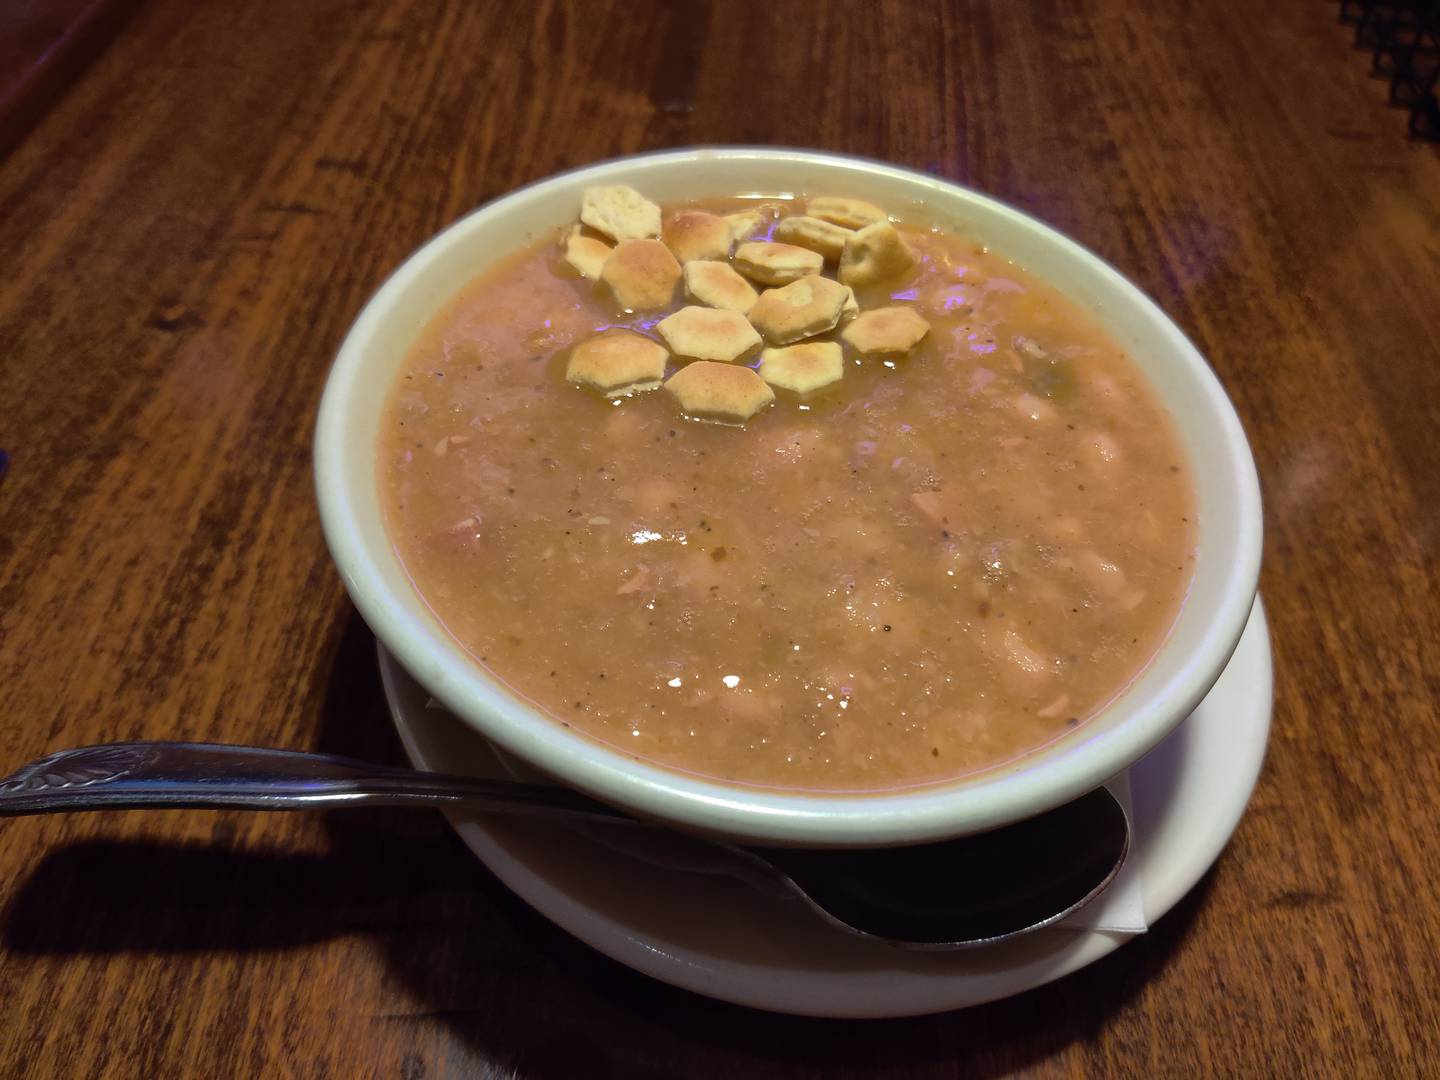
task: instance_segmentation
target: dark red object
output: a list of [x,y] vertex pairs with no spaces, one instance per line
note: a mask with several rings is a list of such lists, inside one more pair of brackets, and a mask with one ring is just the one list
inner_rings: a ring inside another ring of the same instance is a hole
[[1390,104],[1409,110],[1409,131],[1412,137],[1434,141],[1440,140],[1440,101],[1437,97],[1437,77],[1440,73],[1440,0],[1341,0],[1341,20],[1356,27],[1355,46],[1374,52],[1372,73],[1390,80]]
[[0,156],[6,154],[78,77],[120,29],[139,5],[139,0],[0,0]]

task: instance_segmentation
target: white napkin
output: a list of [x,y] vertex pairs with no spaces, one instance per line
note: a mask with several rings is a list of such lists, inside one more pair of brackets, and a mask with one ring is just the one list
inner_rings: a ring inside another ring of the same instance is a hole
[[1059,928],[1129,934],[1144,933],[1149,929],[1145,911],[1137,824],[1132,802],[1128,771],[1108,783],[1106,787],[1124,809],[1131,824],[1131,833],[1129,854],[1117,877],[1103,893],[1088,905],[1059,923]]

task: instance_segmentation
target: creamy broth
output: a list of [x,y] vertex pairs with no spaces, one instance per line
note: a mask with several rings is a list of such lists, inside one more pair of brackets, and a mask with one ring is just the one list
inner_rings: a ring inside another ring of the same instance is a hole
[[[687,420],[663,390],[612,400],[564,381],[570,347],[608,327],[627,326],[651,337],[662,312],[629,317],[561,261],[551,235],[471,282],[426,329],[406,360],[383,419],[378,468],[390,537],[420,596],[474,660],[557,722],[643,760],[731,782],[777,788],[872,791],[948,780],[1034,751],[1090,718],[1132,681],[1167,635],[1190,581],[1194,538],[1190,471],[1167,416],[1133,365],[1084,310],[1003,258],[956,234],[901,229],[919,261],[909,274],[856,292],[861,308],[910,305],[931,324],[927,337],[903,358],[865,358],[846,347],[842,380],[803,398],[784,390],[743,427]],[[745,203],[705,204],[723,213]]]

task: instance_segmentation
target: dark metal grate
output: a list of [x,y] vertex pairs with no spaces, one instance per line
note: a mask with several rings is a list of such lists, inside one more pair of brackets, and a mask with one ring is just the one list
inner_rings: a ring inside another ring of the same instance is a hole
[[1440,103],[1437,99],[1437,76],[1440,72],[1440,0],[1341,0],[1341,22],[1355,26],[1355,45],[1373,53],[1372,73],[1390,80],[1390,104],[1409,110],[1409,131],[1412,137],[1440,142]]

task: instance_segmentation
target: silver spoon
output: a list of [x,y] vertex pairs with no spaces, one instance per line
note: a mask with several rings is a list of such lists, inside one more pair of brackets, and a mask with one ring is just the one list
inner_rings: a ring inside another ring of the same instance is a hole
[[[1094,899],[1115,877],[1128,854],[1130,827],[1123,808],[1103,787],[1061,807],[1019,823],[970,837],[909,847],[856,850],[817,850],[747,847],[705,840],[783,885],[830,924],[849,933],[909,948],[951,950],[996,943],[1054,924]],[[155,742],[111,744],[61,751],[27,765],[0,781],[0,816],[111,809],[179,808],[326,809],[353,806],[400,806],[567,818],[609,825],[660,828],[565,788],[494,779],[453,776],[368,764],[331,755],[226,745]]]

